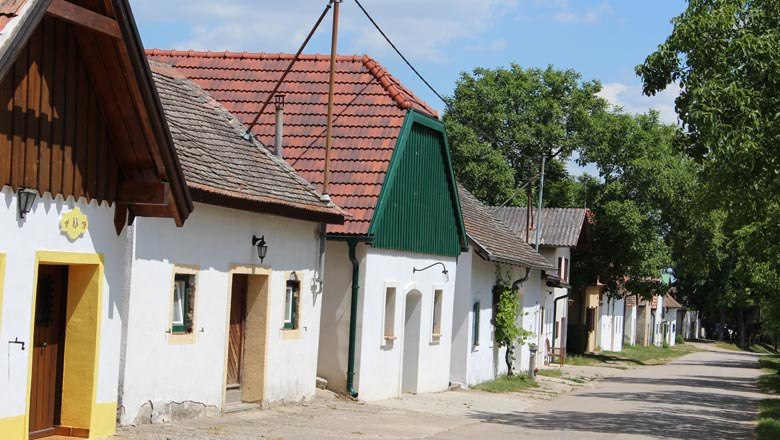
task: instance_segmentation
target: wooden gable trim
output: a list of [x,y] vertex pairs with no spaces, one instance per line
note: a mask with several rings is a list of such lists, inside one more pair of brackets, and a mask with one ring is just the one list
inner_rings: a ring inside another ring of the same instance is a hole
[[[119,222],[137,214],[133,212],[136,206],[147,206],[148,202],[163,207],[163,216],[173,218],[180,227],[194,208],[174,147],[133,17],[127,0],[74,0],[65,5],[63,0],[56,0],[50,16],[68,24],[74,42],[86,67],[88,78],[83,79],[95,89],[98,103],[91,108],[96,112],[99,107],[105,117],[110,132],[105,144],[114,143],[113,149],[120,166],[122,179],[129,181],[150,181],[165,185],[166,191],[156,190],[153,195],[123,196],[125,201],[145,203],[122,203],[116,214],[117,231],[122,231]],[[16,22],[0,48],[0,60],[9,60],[0,64],[0,79],[5,78],[52,4],[52,0],[28,0],[30,4],[21,10]],[[116,23],[119,33],[116,29],[104,30],[114,27],[109,22]],[[86,177],[75,173],[74,180]],[[69,12],[61,10],[63,6],[69,6]],[[111,198],[117,193],[114,186]]]
[[69,22],[107,35],[117,39],[122,39],[122,34],[118,24],[115,20],[64,0],[53,0],[47,10],[47,13],[51,15]]

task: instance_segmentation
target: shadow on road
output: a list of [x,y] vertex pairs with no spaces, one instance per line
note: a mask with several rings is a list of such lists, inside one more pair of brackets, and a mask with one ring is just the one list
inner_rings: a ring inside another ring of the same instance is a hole
[[[643,411],[623,413],[556,411],[549,413],[517,413],[503,414],[475,413],[474,417],[496,424],[504,424],[536,430],[580,432],[614,434],[639,435],[655,438],[666,438],[692,440],[709,440],[722,439],[735,440],[752,438],[752,431],[734,422],[738,420],[750,419],[752,415],[741,414],[737,416],[734,411],[723,411],[719,409],[698,410],[681,413],[674,413],[663,411]],[[754,406],[755,402],[745,402],[750,407]],[[746,411],[735,411],[740,414]]]

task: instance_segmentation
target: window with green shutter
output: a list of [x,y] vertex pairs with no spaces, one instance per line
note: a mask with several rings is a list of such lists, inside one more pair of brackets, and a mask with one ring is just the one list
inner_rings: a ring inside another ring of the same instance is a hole
[[295,280],[288,280],[286,284],[285,301],[284,330],[295,330],[299,328],[299,306],[300,286],[300,282]]
[[192,274],[175,273],[174,277],[173,294],[173,306],[171,318],[171,332],[174,334],[188,334],[193,332],[194,304],[194,299],[196,280],[196,276]]
[[479,346],[479,341],[480,337],[479,333],[480,329],[480,319],[481,305],[480,300],[474,303],[472,311],[473,315],[472,340],[472,346]]

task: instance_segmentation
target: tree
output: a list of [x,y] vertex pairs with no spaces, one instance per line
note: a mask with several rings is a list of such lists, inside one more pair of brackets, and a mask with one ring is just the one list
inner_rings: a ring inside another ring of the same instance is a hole
[[685,147],[689,154],[699,162],[702,187],[706,189],[706,209],[717,214],[720,220],[716,234],[723,237],[724,247],[717,250],[723,258],[707,259],[708,267],[698,271],[699,275],[707,274],[706,283],[718,288],[717,301],[724,307],[731,307],[736,313],[737,321],[744,325],[744,310],[765,303],[766,298],[776,303],[777,284],[767,280],[777,280],[780,270],[780,157],[776,153],[780,132],[780,30],[780,3],[773,0],[690,0],[687,9],[675,19],[672,34],[636,69],[643,81],[645,94],[653,95],[673,84],[680,86],[680,95],[676,102],[677,113],[685,129]]
[[692,161],[674,147],[680,133],[676,127],[661,123],[656,112],[634,116],[617,110],[602,121],[600,128],[606,142],[581,151],[581,161],[595,164],[602,179],[590,208],[593,215],[592,234],[592,251],[587,257],[576,260],[575,283],[581,285],[588,285],[598,280],[607,286],[607,291],[616,294],[624,288],[632,292],[646,297],[664,291],[658,279],[662,269],[673,263],[667,239],[680,202],[693,187],[695,176]]
[[[542,156],[547,156],[549,173],[548,184],[554,189],[555,182],[568,178],[564,165],[572,152],[599,142],[595,128],[596,119],[609,108],[606,101],[596,95],[602,87],[597,81],[583,82],[579,73],[573,70],[541,69],[527,69],[514,64],[507,68],[490,69],[478,68],[471,73],[463,73],[457,83],[453,98],[448,99],[444,118],[453,151],[454,168],[458,178],[477,198],[490,205],[501,204],[514,194],[523,183],[538,173]],[[514,205],[524,200],[521,196],[513,200]]]

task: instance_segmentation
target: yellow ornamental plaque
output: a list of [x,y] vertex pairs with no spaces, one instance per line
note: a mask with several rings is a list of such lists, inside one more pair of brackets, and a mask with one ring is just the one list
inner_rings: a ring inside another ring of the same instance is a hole
[[75,240],[82,236],[87,231],[88,225],[88,219],[86,215],[82,213],[78,207],[75,208],[63,214],[60,221],[60,231],[66,235],[71,240]]

